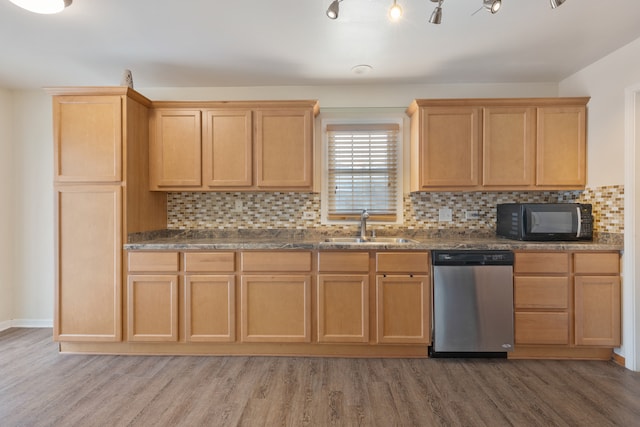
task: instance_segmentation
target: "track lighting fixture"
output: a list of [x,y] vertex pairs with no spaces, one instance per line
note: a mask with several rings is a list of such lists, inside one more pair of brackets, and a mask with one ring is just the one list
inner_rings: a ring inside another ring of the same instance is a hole
[[[471,14],[474,15],[484,9],[492,14],[496,14],[500,9],[502,4],[502,0],[482,0],[482,6]],[[428,22],[434,24],[440,24],[442,19],[442,5],[445,0],[429,0],[432,2],[437,4],[430,16]],[[389,9],[388,14],[389,19],[393,21],[397,21],[403,16],[403,9],[397,2],[397,0],[393,0],[393,3]],[[326,12],[327,16],[333,20],[337,19],[339,14],[339,3],[344,0],[333,0]],[[554,9],[562,5],[567,0],[550,0],[551,9]],[[10,0],[17,4],[23,2],[28,2],[29,0]],[[71,3],[71,0],[64,0],[67,5]],[[42,1],[46,2],[48,0],[30,0],[32,1]],[[64,1],[62,0],[55,0],[58,1]]]
[[327,16],[331,19],[334,20],[338,18],[339,12],[339,3],[343,0],[333,0],[326,12]]
[[442,7],[443,0],[430,0],[433,2],[437,2],[438,4],[433,11],[429,19],[429,22],[433,24],[439,24],[441,23],[442,15]]
[[501,6],[501,0],[483,0],[483,7],[487,10],[494,14],[498,12]]
[[72,4],[72,0],[10,0],[11,2],[20,7],[31,12],[43,14],[52,14],[62,12],[64,9]]
[[394,0],[393,5],[390,7],[389,12],[389,18],[393,21],[397,21],[402,17],[403,11],[401,7],[397,4],[397,0]]

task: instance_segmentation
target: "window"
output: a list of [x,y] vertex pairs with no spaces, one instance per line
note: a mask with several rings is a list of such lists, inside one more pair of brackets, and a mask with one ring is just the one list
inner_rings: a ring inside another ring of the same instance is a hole
[[398,159],[400,126],[396,123],[388,124],[328,124],[326,129],[328,138],[327,153],[327,191],[326,198],[327,220],[344,220],[359,219],[362,209],[367,209],[373,221],[398,221],[400,200],[398,177]]

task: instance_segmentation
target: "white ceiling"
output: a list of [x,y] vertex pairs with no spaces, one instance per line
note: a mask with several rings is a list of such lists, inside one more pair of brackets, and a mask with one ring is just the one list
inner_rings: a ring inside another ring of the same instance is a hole
[[[345,0],[340,3],[340,17],[334,21],[327,19],[325,12],[331,0],[194,0],[184,1],[152,0],[75,0],[71,6],[58,15],[38,15],[23,10],[6,0],[0,0],[0,88],[37,88],[49,86],[118,85],[124,68],[132,69],[136,87],[171,87],[369,84],[399,84],[557,82],[622,46],[640,37],[640,0],[570,0],[553,11],[548,0],[505,0],[502,8],[495,16],[483,11],[473,14],[481,6],[482,0],[444,0],[442,25],[429,24],[428,19],[435,5],[430,0],[398,0],[406,12],[401,22],[392,24],[385,15],[393,0]],[[364,75],[353,74],[351,68],[360,64],[370,64],[374,70]]]

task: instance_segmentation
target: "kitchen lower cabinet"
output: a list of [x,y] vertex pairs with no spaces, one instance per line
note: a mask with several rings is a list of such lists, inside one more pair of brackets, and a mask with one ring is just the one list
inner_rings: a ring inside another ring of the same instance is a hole
[[343,342],[364,343],[369,341],[369,275],[340,275],[320,274],[318,278],[318,342]]
[[185,334],[187,342],[235,342],[235,275],[186,275],[185,280]]
[[126,305],[127,327],[127,340],[131,342],[178,342],[179,313],[178,308],[178,280],[179,261],[177,252],[142,252],[129,252],[127,259],[129,273],[127,283]]
[[515,357],[568,358],[602,359],[611,357],[612,348],[620,345],[620,312],[621,306],[620,285],[619,252],[545,252],[517,251],[514,269],[515,339]]
[[599,346],[616,347],[621,344],[621,286],[619,273],[620,265],[618,253],[580,253],[574,255],[575,281],[575,344],[581,346]]
[[121,312],[122,266],[121,258],[122,206],[122,189],[120,185],[93,185],[61,185],[56,187],[56,241],[57,269],[55,295],[54,339],[58,341],[120,341],[122,334]]
[[311,275],[277,275],[243,275],[241,279],[241,338],[243,342],[311,342]]
[[400,276],[396,275],[386,276],[379,275],[376,280],[377,318],[377,343],[383,343],[406,344],[413,343],[430,344],[431,291],[429,276]]
[[431,340],[431,283],[428,274],[430,267],[429,252],[377,252],[376,260],[376,342],[382,344],[429,344]]
[[317,318],[318,342],[327,343],[369,343],[369,286],[369,253],[357,251],[329,251],[318,253],[317,300]]
[[178,275],[131,275],[128,280],[127,295],[128,306],[127,314],[128,318],[127,331],[128,341],[178,342]]
[[184,284],[184,311],[185,341],[190,342],[234,342],[236,338],[236,297],[235,252],[190,252],[183,254],[183,269],[185,273]]

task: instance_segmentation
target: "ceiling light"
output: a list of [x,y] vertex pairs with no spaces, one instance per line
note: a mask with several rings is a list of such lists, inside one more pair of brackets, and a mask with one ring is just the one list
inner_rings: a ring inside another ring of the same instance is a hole
[[489,11],[493,14],[497,13],[499,10],[501,6],[501,0],[483,0],[483,7]]
[[362,64],[354,66],[351,70],[352,72],[353,73],[357,75],[363,75],[367,74],[372,70],[372,66],[367,64]]
[[339,3],[343,0],[333,0],[326,12],[327,16],[331,19],[334,20],[338,18],[339,12]]
[[62,11],[72,3],[72,0],[9,0],[14,4],[22,8],[35,13],[46,14],[51,14],[58,13]]
[[566,0],[550,0],[550,4],[552,9],[554,9],[562,5],[565,1]]
[[433,2],[438,2],[438,5],[434,10],[431,15],[429,19],[429,22],[433,24],[439,24],[441,23],[442,15],[442,4],[443,0],[430,0]]
[[402,17],[403,11],[401,7],[397,4],[397,0],[394,0],[393,4],[389,10],[389,18],[393,21],[397,21]]

